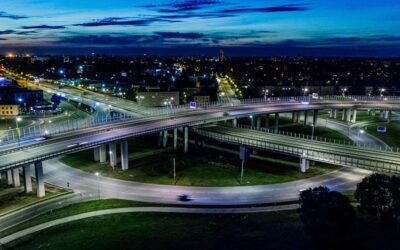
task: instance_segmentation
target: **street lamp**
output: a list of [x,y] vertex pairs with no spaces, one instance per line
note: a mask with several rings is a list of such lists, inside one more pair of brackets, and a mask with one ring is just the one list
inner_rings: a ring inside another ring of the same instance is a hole
[[383,96],[383,92],[387,91],[386,90],[385,88],[381,88],[379,89],[380,93],[380,96]]
[[17,123],[22,121],[22,118],[20,117],[18,117],[15,119],[16,123],[17,136],[18,140],[18,146],[20,146],[20,130],[18,125],[19,124]]
[[347,88],[342,88],[341,91],[342,91],[342,95],[344,98],[347,91]]
[[98,200],[100,200],[100,185],[99,176],[100,176],[99,172],[96,172],[95,175],[97,177],[98,191]]

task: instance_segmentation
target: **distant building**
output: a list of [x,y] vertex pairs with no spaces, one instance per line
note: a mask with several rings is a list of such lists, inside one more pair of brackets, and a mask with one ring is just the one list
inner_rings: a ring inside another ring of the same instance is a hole
[[137,95],[137,103],[142,106],[147,107],[157,107],[168,106],[172,104],[173,106],[179,104],[179,99],[180,97],[179,92],[138,92]]
[[4,86],[0,87],[0,104],[11,104],[20,105],[26,107],[30,107],[43,102],[43,91],[41,90],[30,90],[25,88],[21,88],[14,86]]
[[1,105],[0,103],[0,115],[3,116],[18,116],[19,114],[19,105]]

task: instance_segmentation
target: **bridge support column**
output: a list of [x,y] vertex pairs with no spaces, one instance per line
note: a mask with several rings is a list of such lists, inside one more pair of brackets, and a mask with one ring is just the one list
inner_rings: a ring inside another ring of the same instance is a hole
[[161,147],[163,142],[163,131],[161,131],[159,132],[158,143],[158,147]]
[[300,121],[301,116],[301,112],[299,111],[297,111],[296,114],[296,123],[299,123]]
[[279,113],[276,113],[275,116],[275,122],[274,131],[277,132],[278,132],[279,128]]
[[232,120],[232,125],[233,127],[237,127],[237,119],[236,118]]
[[162,135],[162,145],[165,149],[167,147],[168,141],[168,130],[164,130],[162,133],[163,137]]
[[93,149],[94,151],[94,161],[99,161],[100,159],[100,149],[101,148],[97,147]]
[[352,123],[356,123],[357,115],[357,111],[355,108],[353,111]]
[[173,149],[176,150],[177,150],[178,144],[178,129],[176,128],[174,128],[173,133]]
[[37,196],[40,197],[44,197],[45,195],[45,188],[43,176],[43,166],[41,161],[37,162],[35,162],[35,173],[37,185]]
[[252,115],[250,117],[251,128],[254,128],[256,125],[256,116]]
[[265,117],[265,128],[268,128],[269,126],[269,114],[266,114]]
[[385,110],[384,113],[384,119],[386,119],[389,123],[390,121],[390,115],[391,111],[387,110]]
[[7,174],[6,172],[7,176],[7,183],[8,185],[12,185],[13,184],[12,171],[13,170],[7,170]]
[[345,119],[346,109],[343,109],[342,112],[342,119],[340,120],[345,121]]
[[335,119],[337,119],[337,112],[338,114],[337,109],[334,109],[333,112],[334,112],[333,117]]
[[348,122],[352,122],[351,121],[352,110],[351,109],[347,109],[347,117],[346,121]]
[[189,140],[188,135],[189,131],[189,127],[185,127],[183,128],[184,132],[183,130],[184,134],[184,153],[187,153],[188,151],[188,146]]
[[318,117],[318,110],[314,110],[313,113],[313,122],[312,123],[314,127],[316,126]]
[[32,188],[31,171],[31,164],[30,164],[23,166],[24,182],[24,189],[26,193],[28,193],[32,192]]
[[384,111],[382,110],[380,110],[380,118],[384,118]]
[[296,118],[297,114],[296,112],[292,112],[292,123],[295,123],[296,122]]
[[106,145],[103,145],[99,146],[99,157],[100,163],[105,163],[107,160],[107,154]]
[[334,110],[335,109],[331,109],[329,115],[330,118],[333,118]]
[[128,140],[124,140],[122,141],[121,142],[121,162],[122,170],[128,170],[129,168],[129,160],[128,155],[129,157],[128,150]]
[[300,160],[300,172],[305,173],[306,171],[309,167],[309,160],[303,157],[301,157]]
[[368,109],[368,116],[371,116],[372,114],[372,113],[371,109]]
[[308,111],[304,111],[304,126],[308,125],[307,124],[308,116]]
[[392,114],[392,110],[388,110],[387,122],[390,123],[391,121]]
[[261,116],[257,115],[259,116],[256,116],[256,128],[259,129],[260,129],[261,125]]
[[110,165],[113,169],[116,166],[117,160],[116,148],[116,144],[115,142],[111,142],[109,145],[109,155]]
[[19,172],[19,168],[14,168],[13,170],[12,168],[13,183],[14,187],[19,187],[20,185],[20,179]]

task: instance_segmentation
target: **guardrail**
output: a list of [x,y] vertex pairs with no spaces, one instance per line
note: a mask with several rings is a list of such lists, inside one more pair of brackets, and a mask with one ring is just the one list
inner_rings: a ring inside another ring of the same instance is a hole
[[134,115],[130,115],[123,113],[111,116],[109,115],[81,120],[69,120],[65,122],[41,125],[31,126],[23,128],[20,128],[19,132],[15,129],[6,131],[0,139],[0,145],[13,144],[19,141],[28,140],[49,135],[49,136],[85,128],[104,125],[122,121],[133,120],[149,117],[153,117],[179,114],[187,112],[198,112],[205,109],[216,109],[226,107],[234,107],[252,104],[269,104],[293,102],[323,103],[335,101],[356,102],[368,101],[381,102],[400,102],[400,97],[394,96],[344,96],[322,96],[317,99],[314,99],[308,96],[297,96],[295,97],[274,97],[256,98],[241,100],[226,100],[197,105],[199,106],[195,109],[191,109],[188,105],[181,105],[164,108],[152,109],[146,116],[139,118]]
[[277,152],[306,159],[333,164],[337,165],[361,168],[375,171],[399,174],[400,172],[400,157],[396,160],[385,159],[386,156],[393,157],[393,152],[383,152],[355,147],[350,145],[344,146],[342,150],[337,150],[325,148],[319,148],[310,143],[307,147],[303,147],[292,145],[283,141],[278,143],[259,139],[252,139],[236,136],[226,135],[214,132],[207,131],[199,129],[193,129],[199,135],[219,141],[239,145],[245,145],[255,149]]

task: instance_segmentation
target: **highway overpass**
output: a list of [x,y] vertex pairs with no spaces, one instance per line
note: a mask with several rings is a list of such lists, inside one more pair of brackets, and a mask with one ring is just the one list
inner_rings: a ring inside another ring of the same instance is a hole
[[[94,159],[104,163],[109,158],[110,166],[115,166],[117,161],[116,143],[121,143],[121,160],[123,169],[128,169],[127,139],[138,136],[142,136],[150,134],[161,133],[164,140],[168,138],[168,131],[173,131],[173,146],[177,149],[178,127],[183,133],[183,149],[187,153],[189,127],[197,126],[230,120],[235,124],[237,119],[251,116],[255,118],[267,114],[311,112],[316,115],[318,110],[341,110],[342,113],[355,114],[354,110],[363,108],[383,110],[390,116],[390,110],[400,110],[400,99],[396,97],[349,97],[345,98],[331,97],[323,97],[317,100],[312,100],[305,97],[290,97],[286,98],[258,99],[247,100],[236,103],[225,102],[202,106],[194,110],[181,106],[175,110],[165,109],[142,118],[131,117],[123,115],[111,120],[95,120],[80,124],[59,124],[53,128],[39,126],[25,133],[20,137],[16,131],[10,141],[3,141],[0,147],[0,171],[6,171],[9,182],[19,185],[19,168],[23,168],[25,172],[30,173],[31,164],[35,164],[36,177],[39,184],[38,195],[44,196],[44,187],[41,181],[42,177],[42,161],[66,154],[94,148]],[[398,167],[383,165],[377,165],[377,170],[384,171],[388,169],[393,172]],[[24,183],[27,190],[32,190],[28,183],[30,178],[25,177]],[[384,157],[388,154],[393,154],[392,158],[399,157],[394,153],[385,152]],[[308,160],[313,154],[310,150],[309,154],[305,152]],[[300,147],[309,147],[304,142]],[[322,157],[313,159],[323,161]],[[20,139],[20,147],[16,140]],[[337,163],[334,158],[332,163]],[[256,148],[259,144],[253,144]],[[316,118],[314,114],[314,123]]]

